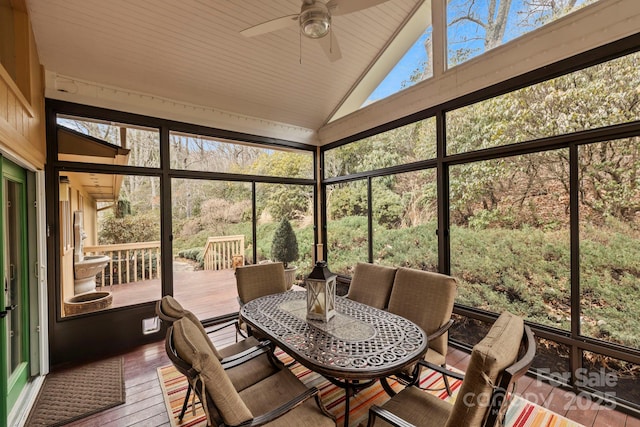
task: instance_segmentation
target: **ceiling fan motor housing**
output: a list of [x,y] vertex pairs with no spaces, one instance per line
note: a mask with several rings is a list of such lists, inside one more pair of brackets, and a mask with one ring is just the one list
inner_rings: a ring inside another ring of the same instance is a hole
[[303,34],[307,37],[315,39],[324,37],[329,31],[331,23],[331,16],[326,4],[320,1],[316,1],[309,4],[305,2],[302,7],[299,17],[300,28]]

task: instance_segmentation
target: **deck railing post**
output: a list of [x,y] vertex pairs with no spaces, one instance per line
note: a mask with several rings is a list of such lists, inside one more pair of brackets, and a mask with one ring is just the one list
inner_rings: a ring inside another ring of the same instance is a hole
[[209,237],[205,245],[204,254],[204,270],[215,270],[230,269],[234,268],[234,255],[244,255],[245,238],[244,235],[235,235],[233,236],[221,236]]
[[[161,268],[160,263],[160,241],[153,241],[151,242],[141,242],[120,244],[85,246],[85,251],[87,254],[100,255],[106,255],[110,257],[110,261],[102,272],[102,277],[100,281],[101,286],[136,282],[142,280],[148,280],[160,277]],[[156,275],[153,271],[153,254],[156,254]],[[139,275],[138,273],[139,257],[141,258],[140,262],[141,270]],[[108,279],[104,276],[109,273]],[[146,255],[149,259],[145,260]]]

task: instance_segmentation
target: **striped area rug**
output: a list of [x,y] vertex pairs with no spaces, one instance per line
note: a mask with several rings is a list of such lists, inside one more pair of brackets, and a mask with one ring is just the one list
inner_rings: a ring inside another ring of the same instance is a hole
[[[186,379],[171,365],[158,368],[158,373],[170,419],[173,427],[206,427],[206,419],[203,409],[198,402],[194,415],[190,406],[181,423],[178,419],[188,386]],[[512,427],[584,427],[537,405],[515,396],[507,412],[505,426]],[[310,387],[315,385],[320,391],[322,400],[328,410],[336,416],[338,426],[343,427],[345,404],[345,395],[344,390],[332,384],[322,376],[297,363],[290,368],[303,383]],[[369,406],[373,404],[381,405],[388,400],[388,396],[378,382],[372,386],[358,392],[350,401],[350,427],[354,427],[366,424]],[[429,392],[436,395],[442,399],[454,402],[462,381],[450,379],[450,384],[453,391],[453,396],[448,396],[445,390],[441,375],[431,370],[423,370],[420,383],[421,387],[438,390]],[[291,357],[282,352],[278,352],[278,357],[286,364],[292,362]],[[397,391],[401,390],[402,385],[390,380],[390,385]]]

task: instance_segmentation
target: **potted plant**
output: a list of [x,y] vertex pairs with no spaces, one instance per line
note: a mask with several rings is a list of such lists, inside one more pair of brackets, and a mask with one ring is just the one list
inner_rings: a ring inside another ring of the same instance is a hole
[[282,218],[273,236],[271,251],[271,257],[275,260],[283,263],[285,270],[285,278],[287,282],[287,289],[291,288],[295,280],[295,274],[298,267],[289,265],[292,262],[298,260],[299,256],[297,239],[294,231],[288,219],[286,218]]

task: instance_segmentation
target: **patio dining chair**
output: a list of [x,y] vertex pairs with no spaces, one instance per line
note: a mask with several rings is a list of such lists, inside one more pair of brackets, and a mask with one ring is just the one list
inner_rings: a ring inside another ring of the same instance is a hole
[[488,333],[472,350],[470,363],[464,376],[450,371],[448,375],[462,379],[462,384],[454,404],[449,403],[414,386],[407,387],[381,406],[371,405],[369,412],[368,427],[379,426],[404,426],[411,425],[419,427],[469,427],[474,426],[491,427],[502,424],[511,399],[515,390],[516,381],[529,369],[535,355],[536,345],[532,331],[521,318],[505,311],[496,321]]
[[235,272],[238,294],[238,296],[242,305],[259,297],[276,293],[284,292],[288,289],[285,281],[284,266],[282,262],[270,262],[261,264],[249,265],[238,267]]
[[379,309],[386,309],[388,304],[396,272],[396,268],[360,262],[356,266],[354,272],[348,291],[346,298],[360,302]]
[[[226,322],[209,329],[208,332],[203,326],[199,319],[190,311],[186,309],[171,295],[166,295],[156,302],[156,313],[162,321],[170,325],[177,320],[183,317],[187,317],[195,323],[199,325],[206,334],[210,334],[224,329],[228,327],[232,327],[238,328],[237,321]],[[249,342],[247,347],[257,345],[257,342]]]
[[336,426],[335,419],[325,408],[320,400],[317,387],[307,388],[289,369],[283,368],[251,386],[239,391],[235,388],[225,369],[205,341],[208,340],[195,325],[186,319],[179,319],[167,331],[166,343],[167,353],[174,364],[184,372],[203,405],[209,426],[256,426],[260,425],[313,427]]
[[[183,317],[190,319],[200,328],[202,332],[208,335],[219,331],[225,328],[234,326],[237,332],[240,328],[237,320],[227,322],[209,329],[205,329],[197,317],[190,311],[186,309],[172,296],[167,295],[157,302],[156,309],[156,313],[160,319],[169,324]],[[251,337],[238,341],[236,333],[236,343],[226,347],[218,351],[214,346],[213,351],[220,360],[256,346],[261,345],[259,341]]]
[[[211,333],[230,326],[228,323],[214,329],[207,331],[197,317],[190,311],[186,309],[172,296],[167,295],[157,302],[156,313],[162,320],[170,325],[183,318],[193,323],[203,336],[207,337],[206,343],[212,353],[221,363],[224,369],[228,370],[228,374],[235,388],[241,390],[248,387],[274,373],[279,369],[280,362],[274,359],[269,342],[260,342],[252,336],[218,350],[208,336]],[[188,406],[191,393],[191,386],[189,384],[181,412],[178,418],[182,420]],[[232,324],[237,325],[236,320]],[[246,360],[247,356],[253,356]]]
[[[272,294],[284,292],[288,289],[285,277],[284,266],[282,262],[271,262],[261,264],[249,265],[238,267],[235,272],[238,296],[238,301],[241,307],[248,302],[260,297]],[[247,325],[239,319],[239,333],[245,337],[256,334],[248,329]],[[264,337],[257,335],[258,339],[263,339]]]
[[[455,298],[457,291],[457,283],[453,277],[437,273],[401,267],[396,272],[388,307],[389,312],[403,316],[420,326],[426,333],[428,337],[428,350],[424,357],[425,361],[437,366],[446,367],[446,358],[448,343],[448,330],[454,322],[451,318]],[[420,377],[420,365],[412,365],[398,375],[399,379],[409,384],[416,383]],[[443,375],[444,384],[447,392],[451,394],[450,385],[447,376]]]

